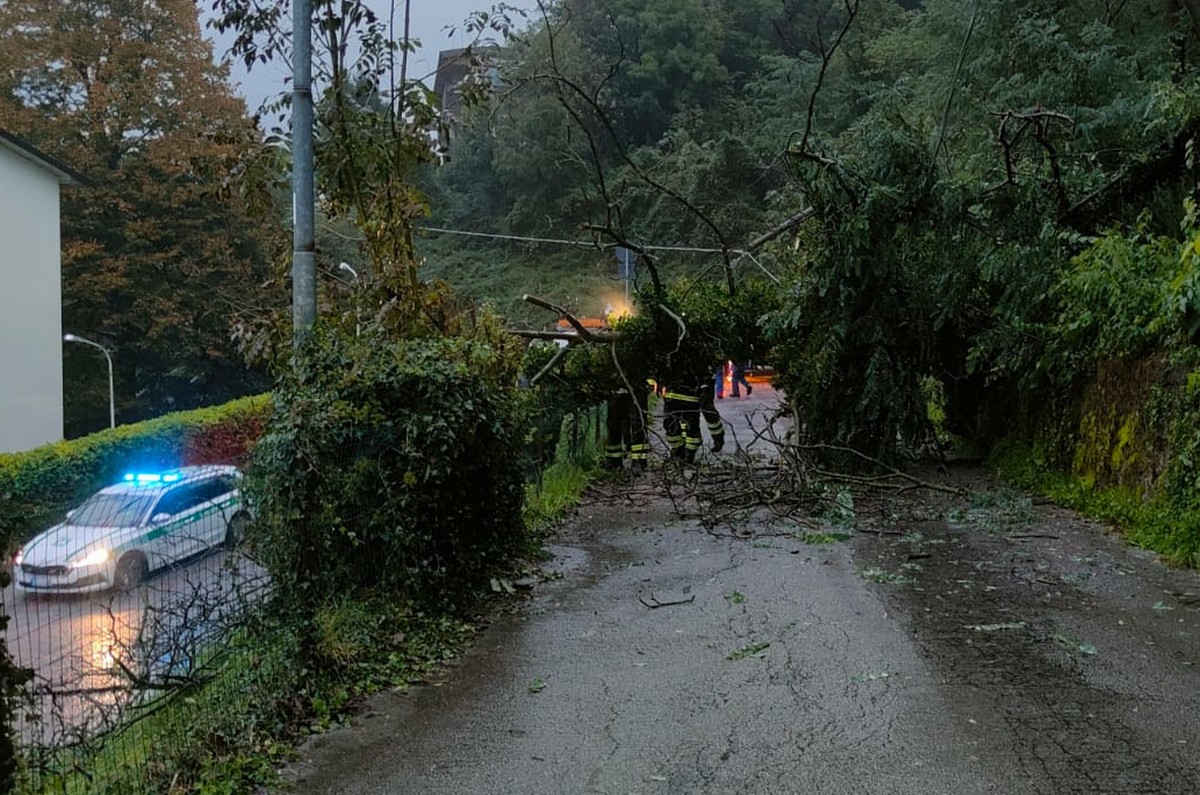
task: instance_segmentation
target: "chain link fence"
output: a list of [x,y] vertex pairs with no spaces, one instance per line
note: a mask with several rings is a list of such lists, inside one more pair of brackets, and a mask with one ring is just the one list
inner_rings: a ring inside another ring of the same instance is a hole
[[[190,751],[177,746],[195,741],[197,725],[211,710],[244,723],[269,723],[254,716],[256,691],[261,701],[276,702],[289,696],[278,691],[298,673],[277,676],[278,669],[293,664],[285,647],[271,652],[250,643],[271,603],[273,582],[257,556],[252,509],[244,490],[243,464],[227,460],[201,466],[130,471],[52,519],[23,542],[11,563],[12,583],[3,590],[3,607],[10,620],[3,636],[13,663],[29,672],[10,731],[17,748],[20,793],[172,792],[171,782],[195,780],[201,753],[221,754],[222,733],[235,730],[217,725],[203,737],[209,748]],[[527,443],[527,481],[534,492],[541,487],[541,473],[554,462],[591,466],[603,444],[603,408],[579,408],[543,418]],[[350,529],[372,508],[362,505],[363,516],[343,516]]]
[[96,492],[62,517],[62,521],[26,540],[13,559],[12,582],[3,592],[5,613],[10,617],[4,639],[14,664],[31,672],[13,731],[23,764],[23,792],[87,792],[89,782],[97,792],[107,778],[102,766],[145,767],[157,756],[152,718],[162,714],[172,699],[192,692],[214,678],[225,658],[221,651],[245,625],[246,614],[269,595],[269,580],[244,542],[251,518],[241,491],[241,472],[233,465],[210,465],[149,472],[134,472]]

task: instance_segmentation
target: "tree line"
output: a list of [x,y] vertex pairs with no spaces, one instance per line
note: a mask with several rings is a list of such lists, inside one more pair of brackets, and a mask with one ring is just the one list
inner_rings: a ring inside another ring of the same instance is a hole
[[[786,389],[800,406],[812,433],[878,453],[927,434],[929,379],[944,387],[951,425],[964,433],[983,430],[979,409],[988,390],[1062,390],[1090,377],[1099,359],[1165,347],[1185,356],[1195,325],[1193,258],[1187,249],[1194,234],[1197,18],[1193,4],[1159,0],[1056,2],[841,0],[563,0],[544,4],[496,56],[503,79],[490,102],[468,113],[443,166],[431,177],[434,214],[446,224],[520,235],[593,234],[606,242],[715,247],[749,279],[755,270],[735,254],[748,240],[810,207],[812,217],[770,242],[760,258],[782,281],[782,306],[759,320]],[[666,264],[676,276],[720,273],[722,268],[677,257]]]
[[[119,420],[129,422],[175,410],[213,404],[266,388],[267,381],[262,371],[248,368],[233,338],[239,323],[279,300],[260,288],[266,280],[282,218],[254,210],[244,188],[262,140],[255,121],[228,82],[228,68],[214,64],[212,48],[203,37],[195,4],[184,0],[125,2],[6,0],[0,4],[0,127],[66,163],[87,179],[87,186],[63,191],[61,212],[64,330],[94,339],[113,350]],[[103,360],[79,345],[64,349],[64,407],[68,437],[107,427],[107,374]]]
[[[782,304],[753,323],[813,430],[872,448],[927,430],[923,386],[932,377],[945,386],[952,422],[968,431],[984,390],[1056,388],[1090,374],[1098,358],[1166,347],[1185,350],[1195,323],[1192,265],[1184,250],[1191,238],[1198,29],[1194,4],[1171,0],[1085,0],[1076,3],[925,0],[552,0],[522,16],[503,6],[476,13],[465,23],[482,46],[472,48],[466,108],[440,154],[437,133],[445,123],[428,88],[406,70],[409,43],[365,2],[318,3],[318,179],[322,181],[320,267],[331,275],[348,260],[368,285],[323,280],[321,303],[328,316],[357,321],[407,305],[423,275],[478,248],[478,243],[420,238],[421,224],[521,236],[562,237],[606,247],[694,246],[715,254],[658,254],[666,279],[717,279],[730,287],[769,270]],[[249,115],[212,58],[191,3],[4,0],[0,13],[0,125],[81,170],[93,187],[66,192],[63,209],[64,325],[115,346],[121,415],[126,420],[222,399],[267,385],[265,370],[245,365],[283,338],[279,311],[286,302],[286,126]],[[232,55],[254,64],[286,55],[285,8],[221,0],[217,23],[239,35]],[[102,426],[104,372],[85,350],[66,350],[68,431]],[[530,250],[489,246],[487,287],[457,280],[482,299],[523,288],[496,277]],[[420,299],[433,327],[449,329],[447,296],[437,290]],[[750,240],[783,224],[752,260],[741,255]],[[395,311],[390,322],[397,334],[413,331]],[[572,279],[570,257],[555,260],[564,280]]]

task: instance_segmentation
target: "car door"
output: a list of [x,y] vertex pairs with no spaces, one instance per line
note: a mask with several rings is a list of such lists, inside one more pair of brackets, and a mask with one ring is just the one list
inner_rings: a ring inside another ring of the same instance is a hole
[[202,482],[184,484],[176,487],[163,496],[155,510],[154,523],[150,533],[154,547],[159,553],[162,564],[172,563],[187,557],[204,548],[204,527],[197,506],[204,501],[205,493]]
[[193,555],[213,547],[213,537],[223,526],[219,505],[223,497],[224,490],[216,477],[210,477],[193,485],[187,501],[190,514],[187,521],[187,555]]
[[146,556],[151,569],[156,569],[174,560],[176,555],[176,542],[172,537],[174,520],[179,511],[179,506],[185,495],[184,487],[180,486],[169,490],[160,496],[150,515],[149,522],[137,545]]
[[199,493],[195,509],[198,514],[196,527],[199,543],[198,551],[217,545],[223,540],[227,521],[225,513],[225,503],[229,502],[231,488],[224,476],[214,476],[199,484]]
[[213,480],[212,521],[209,541],[210,547],[224,543],[229,522],[238,510],[239,484],[236,476],[228,474],[218,475]]

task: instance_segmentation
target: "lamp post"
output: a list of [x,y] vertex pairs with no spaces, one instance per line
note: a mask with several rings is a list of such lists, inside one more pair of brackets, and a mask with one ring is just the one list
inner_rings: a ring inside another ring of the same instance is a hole
[[103,352],[106,358],[108,366],[109,396],[110,412],[110,428],[115,428],[115,400],[112,359],[109,350],[100,344],[85,338],[69,333],[63,336],[64,342],[72,342],[84,344],[97,348]]

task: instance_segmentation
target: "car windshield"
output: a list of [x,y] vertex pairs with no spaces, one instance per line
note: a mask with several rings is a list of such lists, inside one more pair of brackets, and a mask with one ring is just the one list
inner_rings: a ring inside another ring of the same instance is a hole
[[75,525],[97,527],[117,527],[134,525],[140,522],[154,497],[147,495],[113,494],[95,494],[84,503],[70,517],[70,523]]

